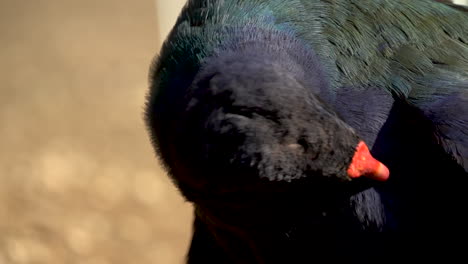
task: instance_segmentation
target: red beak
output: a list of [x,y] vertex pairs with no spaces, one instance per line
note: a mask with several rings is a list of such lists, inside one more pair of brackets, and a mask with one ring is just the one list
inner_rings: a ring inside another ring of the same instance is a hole
[[381,181],[386,181],[389,177],[390,172],[388,168],[383,164],[374,158],[372,157],[366,144],[362,141],[360,141],[357,147],[351,163],[347,171],[349,177],[354,178],[358,178],[362,176],[367,177],[374,180]]

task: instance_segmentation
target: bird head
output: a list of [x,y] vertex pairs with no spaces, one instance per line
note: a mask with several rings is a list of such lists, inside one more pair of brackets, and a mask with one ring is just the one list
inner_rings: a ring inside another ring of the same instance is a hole
[[323,90],[327,89],[323,76],[317,71],[311,71],[304,68],[290,54],[278,52],[279,56],[271,56],[271,51],[258,49],[245,49],[220,54],[207,59],[195,77],[184,99],[183,107],[173,122],[178,126],[174,130],[174,153],[179,165],[174,170],[191,177],[181,176],[188,185],[195,186],[209,192],[225,192],[252,189],[258,190],[266,182],[270,183],[265,189],[272,190],[271,183],[304,183],[309,182],[321,189],[319,182],[335,183],[340,184],[359,181],[363,178],[386,181],[390,173],[384,165],[372,157],[366,144],[349,125],[342,121],[329,105],[322,98]]

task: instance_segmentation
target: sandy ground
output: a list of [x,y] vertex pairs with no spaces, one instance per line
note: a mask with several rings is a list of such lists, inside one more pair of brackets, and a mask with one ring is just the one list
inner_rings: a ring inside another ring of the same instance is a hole
[[147,83],[148,67],[153,56],[159,50],[154,2],[150,0],[131,1],[117,0],[56,0],[12,1],[0,0],[0,217],[0,264],[44,263],[51,264],[60,263],[83,264],[154,263],[163,264],[182,263],[190,237],[191,219],[191,206],[184,201],[158,165],[150,145],[142,119],[142,112]]

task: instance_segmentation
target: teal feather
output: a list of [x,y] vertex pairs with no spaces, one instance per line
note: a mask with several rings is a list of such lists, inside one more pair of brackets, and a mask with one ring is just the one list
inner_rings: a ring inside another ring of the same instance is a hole
[[[428,100],[432,94],[448,93],[459,88],[466,94],[466,81],[468,74],[468,13],[462,12],[444,4],[428,0],[310,0],[306,1],[294,0],[287,1],[273,0],[216,1],[212,0],[198,1],[192,0],[187,3],[163,47],[151,70],[152,87],[149,102],[157,102],[160,95],[165,92],[166,82],[172,78],[176,68],[191,65],[195,71],[203,62],[205,58],[212,56],[218,48],[228,41],[233,32],[240,32],[249,27],[253,27],[272,32],[280,32],[294,37],[308,46],[317,54],[330,84],[330,90],[336,94],[342,87],[351,86],[363,89],[370,86],[377,87],[403,98],[418,107],[418,102]],[[448,90],[444,86],[421,85],[437,81],[445,76],[450,76],[464,84],[459,87]]]
[[[247,214],[245,206],[258,200],[264,193],[274,193],[284,199],[281,182],[303,179],[303,168],[292,163],[287,174],[281,167],[290,160],[281,159],[281,145],[268,146],[267,152],[280,158],[273,161],[254,157],[253,161],[263,166],[258,174],[278,183],[280,187],[270,185],[257,194],[258,185],[243,185],[222,175],[210,178],[204,173],[184,173],[184,162],[179,159],[184,151],[192,151],[183,143],[175,144],[188,135],[180,131],[186,128],[183,123],[190,123],[189,117],[182,121],[178,119],[194,105],[201,104],[190,85],[202,82],[197,78],[200,72],[222,70],[225,64],[213,64],[213,60],[235,50],[245,56],[245,49],[254,47],[247,60],[256,53],[271,54],[287,61],[315,60],[312,64],[302,63],[281,65],[283,76],[297,78],[296,89],[282,89],[289,83],[281,82],[282,87],[264,88],[284,105],[298,103],[297,112],[311,112],[307,95],[298,92],[304,83],[311,85],[309,92],[320,96],[325,110],[329,106],[343,124],[352,128],[379,154],[388,161],[394,184],[390,183],[378,190],[372,188],[351,196],[347,202],[360,230],[422,230],[431,232],[433,227],[440,230],[460,228],[467,225],[458,207],[466,202],[463,192],[464,184],[450,184],[450,180],[462,175],[466,183],[468,171],[468,14],[467,9],[428,0],[188,0],[150,70],[151,87],[147,100],[146,118],[154,144],[163,163],[185,197],[196,204],[196,227],[189,260],[198,258],[192,254],[201,254],[200,259],[213,258],[213,263],[225,263],[212,256],[222,251],[193,248],[204,244],[211,233],[205,230],[208,226],[224,231],[228,229],[210,213],[216,212],[203,207],[220,206],[219,213],[228,215],[228,222],[234,222]],[[295,219],[287,231],[265,232],[233,229],[232,233],[258,234],[263,245],[270,243],[291,247],[285,251],[289,261],[256,261],[264,263],[292,263],[289,252],[301,252],[309,256],[309,238],[296,234],[296,241],[282,239],[283,232],[289,234],[293,229],[312,231],[302,214]],[[243,248],[230,256],[236,259],[252,259]],[[366,248],[352,238],[347,245],[340,239],[339,246]],[[304,119],[293,119],[294,130],[303,130]],[[252,96],[247,92],[242,99],[248,102],[268,98]],[[195,126],[190,132],[204,134],[208,129]],[[263,147],[255,144],[245,144],[237,148],[254,149]],[[239,191],[241,197],[248,197],[239,205],[234,202]],[[419,239],[420,242],[440,245],[439,241]],[[417,166],[411,162],[413,152],[422,157],[416,157]],[[365,246],[383,250],[372,241]],[[439,202],[437,195],[441,196],[451,204]],[[259,246],[250,240],[256,255]],[[298,52],[290,47],[307,50],[311,52]],[[243,151],[231,151],[236,155],[244,155]],[[263,257],[276,256],[268,251]],[[258,196],[246,196],[251,190]],[[247,79],[251,77],[248,73],[240,76]],[[439,181],[438,174],[444,174],[444,179]],[[176,169],[183,171],[174,177]],[[287,195],[295,196],[296,189]],[[400,243],[389,243],[398,248]],[[290,221],[289,216],[279,220]],[[274,138],[283,138],[275,133]]]

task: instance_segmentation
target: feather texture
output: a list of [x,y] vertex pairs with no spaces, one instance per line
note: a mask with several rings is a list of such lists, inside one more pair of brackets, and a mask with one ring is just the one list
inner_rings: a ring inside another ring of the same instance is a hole
[[[402,253],[413,240],[429,247],[434,240],[425,240],[420,237],[407,236],[395,243],[392,239],[384,239],[389,250],[377,248],[372,239],[359,241],[346,231],[416,231],[427,232],[463,229],[465,218],[458,208],[468,201],[462,194],[468,180],[468,14],[461,8],[429,0],[189,0],[184,8],[152,66],[150,76],[151,87],[147,100],[146,119],[154,146],[172,178],[188,200],[196,203],[196,222],[194,242],[208,245],[192,244],[190,263],[206,263],[198,250],[223,248],[228,251],[213,262],[223,263],[229,258],[242,263],[279,263],[289,261],[290,252],[300,252],[293,261],[301,262],[311,247],[326,257],[334,256],[339,260],[363,261],[358,251],[361,242],[376,251],[376,255],[389,257],[395,252]],[[332,193],[340,199],[325,200],[302,195],[312,193],[307,175],[320,170],[321,160],[326,158],[333,166],[320,171],[325,175],[336,175],[344,167],[337,163],[341,149],[334,155],[332,150],[321,156],[297,154],[322,143],[316,138],[322,135],[314,122],[315,111],[335,122],[325,129],[335,136],[328,143],[345,145],[355,140],[354,133],[368,143],[374,156],[389,167],[392,175],[388,183],[357,191],[343,198],[341,190]],[[259,178],[268,179],[268,184],[249,180],[249,174],[227,171],[223,175],[206,173],[210,169],[189,173],[188,162],[198,168],[203,158],[214,162],[216,169],[235,164],[248,168],[257,166]],[[273,193],[275,204],[273,209],[264,204],[265,197]],[[247,119],[263,123],[250,130]],[[202,147],[191,144],[192,140],[205,140]],[[314,242],[300,233],[316,235]],[[334,244],[338,249],[328,250],[326,243]],[[351,133],[351,140],[337,143]],[[197,124],[200,115],[208,121]]]

